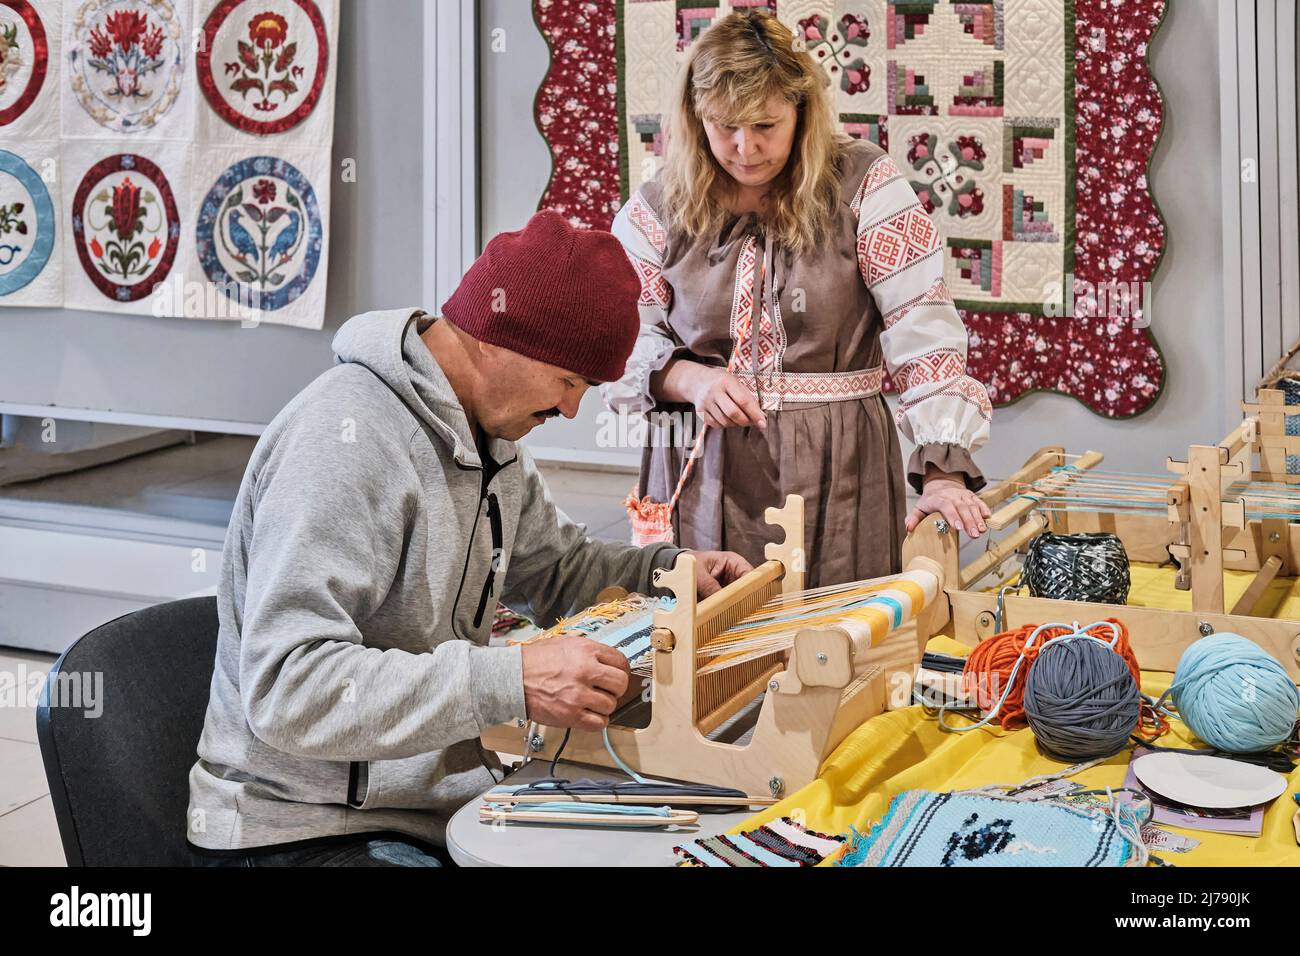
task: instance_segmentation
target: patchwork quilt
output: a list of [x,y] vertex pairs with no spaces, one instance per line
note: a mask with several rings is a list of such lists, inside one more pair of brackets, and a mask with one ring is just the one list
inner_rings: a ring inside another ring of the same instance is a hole
[[1166,0],[826,0],[535,0],[536,19],[551,48],[552,64],[537,98],[537,122],[553,153],[554,173],[540,205],[557,209],[576,223],[603,229],[638,186],[655,175],[664,151],[663,120],[676,75],[694,40],[718,18],[738,9],[762,8],[782,19],[827,73],[841,127],[850,135],[874,141],[890,153],[937,224],[945,244],[945,277],[970,333],[969,368],[999,405],[1040,389],[1071,395],[1102,416],[1129,417],[1150,408],[1163,386],[1165,370],[1153,336],[1151,281],[1164,247],[1164,227],[1148,187],[1147,168],[1164,119],[1160,94],[1147,65],[1148,45],[1163,16]]

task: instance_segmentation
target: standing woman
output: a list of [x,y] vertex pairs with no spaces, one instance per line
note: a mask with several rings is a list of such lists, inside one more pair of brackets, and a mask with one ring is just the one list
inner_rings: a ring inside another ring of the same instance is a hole
[[[967,335],[943,278],[943,251],[937,230],[887,152],[839,133],[832,115],[825,74],[778,19],[764,13],[736,12],[722,19],[697,39],[686,62],[672,108],[665,165],[624,205],[612,227],[642,278],[640,337],[622,379],[601,389],[609,408],[639,413],[693,408],[707,428],[672,515],[678,545],[699,550],[735,550],[757,564],[772,533],[763,512],[793,493],[805,498],[806,586],[817,587],[898,572],[903,537],[925,514],[937,511],[972,538],[984,531],[989,509],[974,494],[985,482],[970,453],[987,439],[992,410],[984,387],[966,375]],[[640,493],[655,502],[671,501],[692,447],[652,441],[643,453]],[[903,462],[893,416],[879,390],[886,366],[901,395],[896,425],[918,446],[908,466],[908,479],[922,497],[906,518]]]

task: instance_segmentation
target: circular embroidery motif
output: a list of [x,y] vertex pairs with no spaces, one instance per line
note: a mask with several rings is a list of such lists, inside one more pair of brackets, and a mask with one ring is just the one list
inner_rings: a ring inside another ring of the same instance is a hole
[[85,174],[76,192],[72,209],[72,228],[80,261],[88,277],[105,296],[120,302],[136,301],[150,294],[155,284],[165,279],[175,259],[180,233],[179,216],[170,185],[158,166],[138,155],[118,154],[99,161]]
[[298,298],[311,282],[319,263],[323,232],[319,210],[313,188],[300,171],[286,161],[269,157],[253,157],[236,163],[226,170],[209,192],[200,209],[196,229],[197,254],[207,276],[226,295],[265,311],[277,310]]
[[0,149],[0,295],[8,295],[28,285],[45,267],[53,250],[55,234],[55,215],[49,192],[39,175],[21,158],[12,152]]
[[46,76],[48,57],[48,42],[43,23],[35,10],[27,0],[0,0],[0,126],[11,124],[29,108],[39,92]]
[[182,26],[170,0],[88,0],[78,9],[72,24],[68,58],[72,90],[83,108],[99,125],[117,132],[133,132],[154,126],[172,107],[180,93],[185,55]]
[[327,75],[329,50],[324,21],[314,0],[221,0],[207,19],[196,63],[199,83],[214,112],[244,132],[261,135],[279,134],[300,124],[318,103]]

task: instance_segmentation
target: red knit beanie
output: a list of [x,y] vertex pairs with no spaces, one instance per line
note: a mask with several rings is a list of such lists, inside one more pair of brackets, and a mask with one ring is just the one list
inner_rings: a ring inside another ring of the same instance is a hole
[[487,342],[600,382],[621,379],[638,334],[640,282],[619,241],[610,232],[576,229],[555,211],[544,210],[534,215],[523,230],[494,236],[442,309],[443,316],[475,339]]

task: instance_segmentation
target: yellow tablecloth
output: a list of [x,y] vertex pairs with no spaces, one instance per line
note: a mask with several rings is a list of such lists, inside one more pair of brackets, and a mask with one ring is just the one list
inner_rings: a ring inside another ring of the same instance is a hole
[[[1128,601],[1129,605],[1184,611],[1192,610],[1192,592],[1175,589],[1174,585],[1175,573],[1173,568],[1133,562],[1130,568],[1131,583]],[[1272,581],[1254,608],[1254,616],[1300,620],[1300,578],[1278,578]],[[1254,576],[1252,571],[1224,571],[1224,607],[1230,610],[1245,592]]]
[[[1008,732],[992,725],[964,734],[945,733],[918,705],[873,717],[848,736],[823,765],[816,781],[737,827],[735,832],[751,829],[774,818],[795,815],[819,833],[845,833],[852,826],[863,832],[882,818],[892,799],[905,789],[946,791],[993,784],[1015,784],[1035,776],[1057,772],[1068,766],[1041,754],[1029,729]],[[1266,810],[1262,835],[1258,838],[1167,828],[1202,841],[1186,854],[1157,853],[1166,861],[1182,866],[1300,866],[1300,853],[1291,819],[1297,808],[1290,794],[1300,791],[1299,768],[1290,775],[1287,792]],[[1190,595],[1174,589],[1172,569],[1133,564],[1130,604],[1190,610]],[[1276,580],[1256,609],[1260,614],[1300,619],[1300,587],[1295,579]],[[1121,786],[1129,763],[1128,751],[1071,778],[1090,787]],[[1204,746],[1176,719],[1158,744],[1173,747]],[[1252,574],[1232,571],[1225,573],[1225,600],[1229,607],[1246,588]],[[1142,672],[1142,689],[1155,697],[1166,690],[1173,676],[1167,672]],[[942,653],[966,655],[970,649],[946,636],[936,636],[928,649]]]

